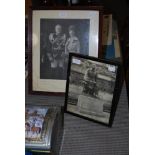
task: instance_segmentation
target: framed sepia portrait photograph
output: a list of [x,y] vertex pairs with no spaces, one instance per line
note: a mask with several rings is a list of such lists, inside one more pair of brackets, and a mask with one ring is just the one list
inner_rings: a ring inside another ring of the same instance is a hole
[[116,108],[117,103],[119,94],[119,84],[120,68],[120,64],[116,62],[113,62],[105,60],[97,59],[98,58],[71,53],[69,59],[68,74],[66,90],[65,107],[65,112],[90,120],[110,126],[112,125],[112,122]]
[[98,57],[100,48],[100,44],[99,40],[101,28],[100,24],[101,14],[101,9],[97,7],[58,7],[50,8],[44,7],[42,8],[35,8],[31,9],[30,27],[29,32],[30,63],[30,70],[31,70],[29,79],[31,92],[51,94],[57,94],[59,95],[64,94],[66,85],[67,72],[68,60],[69,53],[77,53],[90,56]]

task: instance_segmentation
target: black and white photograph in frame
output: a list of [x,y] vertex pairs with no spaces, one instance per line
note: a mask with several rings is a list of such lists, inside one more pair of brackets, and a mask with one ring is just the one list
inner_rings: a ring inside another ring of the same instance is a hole
[[41,55],[40,62],[40,79],[51,79],[66,80],[67,72],[68,61],[68,57],[69,53],[80,53],[85,55],[89,55],[89,38],[90,20],[88,19],[41,19],[40,22],[40,32],[41,36],[40,41],[40,51]]
[[68,77],[66,89],[66,93],[65,110],[70,113],[91,120],[108,125],[109,125],[114,104],[115,104],[115,99],[114,93],[115,95],[116,84],[118,76],[117,77],[119,65],[109,63],[103,60],[98,61],[100,60],[90,57],[73,54],[70,54],[70,59],[68,71]]
[[82,9],[78,7],[74,9],[63,9],[53,8],[53,10],[49,9],[32,9],[32,53],[31,65],[32,72],[31,76],[32,92],[45,93],[65,94],[66,81],[68,61],[68,57],[69,53],[77,53],[90,56],[98,57],[99,53],[100,43],[99,39],[100,35],[99,36],[100,26],[100,9],[96,8],[91,9],[85,8]]

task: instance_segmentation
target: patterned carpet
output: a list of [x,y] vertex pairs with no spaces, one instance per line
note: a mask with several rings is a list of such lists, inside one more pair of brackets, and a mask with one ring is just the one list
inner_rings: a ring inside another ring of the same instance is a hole
[[[124,83],[119,101],[116,112],[112,128],[106,127],[106,126],[95,123],[67,114],[65,114],[64,119],[64,132],[61,149],[60,150],[60,155],[128,155],[129,153],[129,119],[128,102],[126,88]],[[47,96],[33,95],[29,95],[27,89],[27,80],[26,82],[26,87],[25,100],[26,104],[37,105],[56,105],[60,106],[64,105],[64,97]]]

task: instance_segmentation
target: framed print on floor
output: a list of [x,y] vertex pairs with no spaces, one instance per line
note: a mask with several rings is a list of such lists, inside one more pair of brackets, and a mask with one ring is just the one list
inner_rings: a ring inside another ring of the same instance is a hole
[[100,24],[102,19],[101,16],[101,7],[79,7],[57,7],[49,8],[45,7],[37,8],[32,8],[30,12],[29,33],[29,48],[30,52],[29,57],[30,62],[29,65],[30,74],[29,79],[29,85],[30,93],[41,94],[46,94],[63,95],[65,92],[67,73],[68,60],[68,56],[70,52],[76,53],[80,53],[86,55],[98,57],[101,47],[100,40],[101,28]]
[[94,57],[92,57],[71,53],[69,57],[69,62],[67,80],[66,90],[65,107],[65,112],[93,121],[104,124],[108,126],[111,126],[113,120],[120,91],[119,92],[120,87],[119,86],[120,82],[119,82],[121,70],[120,64],[116,62],[113,62],[105,60],[98,59]]

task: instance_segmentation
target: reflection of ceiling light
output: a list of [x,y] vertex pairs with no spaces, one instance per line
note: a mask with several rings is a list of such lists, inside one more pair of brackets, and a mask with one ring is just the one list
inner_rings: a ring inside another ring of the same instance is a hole
[[107,64],[108,70],[108,71],[113,72],[117,71],[116,70],[116,67],[113,65]]
[[33,46],[36,46],[38,43],[38,39],[37,35],[33,33],[32,37],[33,39],[32,38]]
[[81,60],[74,58],[72,60],[73,63],[80,65],[81,64]]

